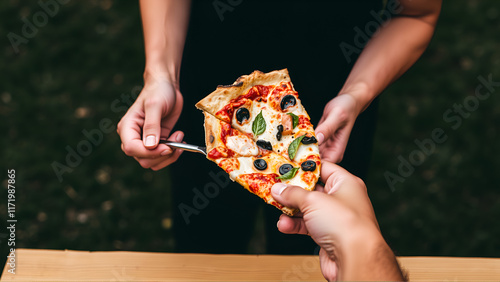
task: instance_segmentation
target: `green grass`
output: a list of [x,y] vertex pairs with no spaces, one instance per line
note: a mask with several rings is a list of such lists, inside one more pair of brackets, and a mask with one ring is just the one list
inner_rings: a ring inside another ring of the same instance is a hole
[[[380,109],[380,114],[370,175],[367,184],[385,237],[399,254],[404,255],[474,256],[498,256],[500,229],[496,219],[500,213],[499,188],[500,177],[497,173],[500,163],[497,157],[500,153],[497,138],[500,121],[499,86],[488,99],[480,102],[476,110],[470,112],[468,118],[463,118],[460,126],[443,120],[443,114],[455,104],[463,104],[467,96],[474,95],[476,86],[480,84],[478,76],[486,77],[491,74],[494,81],[500,81],[500,56],[495,38],[500,31],[498,20],[500,9],[499,3],[494,1],[445,1],[436,34],[428,50],[417,64],[383,94]],[[385,171],[397,172],[399,154],[408,160],[409,153],[419,148],[413,143],[415,139],[431,138],[431,132],[436,128],[442,128],[448,138],[443,144],[438,144],[434,153],[428,156],[403,183],[397,183],[395,192],[391,192],[384,178]]]

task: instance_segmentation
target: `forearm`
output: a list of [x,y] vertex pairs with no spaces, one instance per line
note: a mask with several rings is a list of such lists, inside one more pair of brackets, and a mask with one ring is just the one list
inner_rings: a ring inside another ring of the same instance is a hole
[[366,233],[359,234],[358,238],[352,238],[346,245],[342,259],[339,263],[339,280],[354,281],[362,281],[366,280],[373,281],[400,281],[405,280],[395,256],[392,251],[386,243],[381,234],[379,232],[372,236]]
[[[364,49],[354,66],[339,94],[351,93],[357,102],[357,107],[358,113],[362,112],[371,102],[378,95],[390,84],[398,78],[412,66],[422,54],[428,45],[434,32],[440,9],[440,1],[434,0],[430,1],[435,1],[431,8],[415,7],[413,3],[408,4],[409,7],[404,9],[401,14],[389,20],[370,41]],[[423,1],[421,5],[428,4]]]
[[191,0],[140,0],[141,15],[142,19],[144,35],[146,62],[144,76],[146,81],[150,76],[161,77],[167,79],[174,84],[178,84],[179,73],[189,18]]

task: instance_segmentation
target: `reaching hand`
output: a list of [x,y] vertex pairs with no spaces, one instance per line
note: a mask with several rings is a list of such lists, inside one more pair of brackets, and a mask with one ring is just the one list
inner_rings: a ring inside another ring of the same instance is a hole
[[320,153],[323,160],[326,160],[334,163],[338,163],[342,160],[352,128],[359,113],[356,107],[356,101],[350,94],[342,94],[331,100],[325,107],[323,115],[318,124],[316,131],[316,135],[318,139]]
[[145,86],[136,100],[118,124],[117,130],[122,142],[122,149],[128,156],[132,156],[139,162],[142,167],[157,170],[163,168],[176,161],[182,152],[182,150],[174,150],[163,144],[159,144],[160,138],[167,138],[172,141],[182,142],[184,136],[184,132],[178,131],[170,135],[171,131],[178,119],[182,110],[183,102],[182,96],[178,88],[166,79],[159,77],[150,77],[145,81]]
[[308,234],[321,248],[319,256],[322,273],[329,280],[343,279],[350,280],[374,279],[393,280],[401,280],[402,276],[394,256],[381,235],[376,218],[363,181],[352,175],[342,168],[329,162],[323,162],[321,173],[321,180],[325,183],[325,187],[318,186],[316,191],[311,192],[296,186],[288,186],[281,183],[275,184],[272,188],[272,195],[275,200],[288,207],[301,209],[299,215],[295,217],[281,215],[278,224],[278,228],[281,232],[289,234]]

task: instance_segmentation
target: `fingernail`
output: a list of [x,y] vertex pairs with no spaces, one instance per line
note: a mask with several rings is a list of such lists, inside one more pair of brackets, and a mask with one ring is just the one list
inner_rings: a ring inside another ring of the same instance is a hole
[[325,138],[323,133],[318,133],[317,135],[318,145],[322,144]]
[[283,191],[287,188],[287,185],[283,183],[277,183],[273,185],[271,191],[272,189],[272,192],[276,194],[281,195]]
[[277,225],[276,225],[279,230],[279,224],[280,220],[278,220],[277,223]]
[[162,154],[159,155],[164,156],[165,156],[172,153],[172,149],[169,148],[167,149],[160,153]]
[[154,135],[149,135],[148,137],[147,135],[145,142],[145,146],[150,147],[150,146],[154,146],[156,142],[156,139]]
[[176,137],[176,139],[175,137],[176,142],[181,142],[183,140],[184,134],[183,133],[179,133]]

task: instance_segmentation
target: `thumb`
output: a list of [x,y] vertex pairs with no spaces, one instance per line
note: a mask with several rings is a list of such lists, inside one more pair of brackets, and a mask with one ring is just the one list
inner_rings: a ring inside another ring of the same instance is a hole
[[162,108],[161,104],[154,102],[150,101],[146,101],[144,106],[145,110],[145,119],[143,129],[143,140],[144,146],[148,149],[153,149],[157,147],[160,137],[161,130]]
[[341,127],[342,127],[345,121],[346,120],[341,118],[337,115],[332,113],[330,113],[317,127],[315,131],[318,141],[318,145],[321,145],[325,140],[330,138],[334,136],[335,132]]
[[283,184],[285,183],[277,183],[272,186],[271,190],[271,194],[276,201],[285,206],[291,208],[298,208],[300,211],[303,206],[304,200],[308,193],[310,192],[298,186]]

